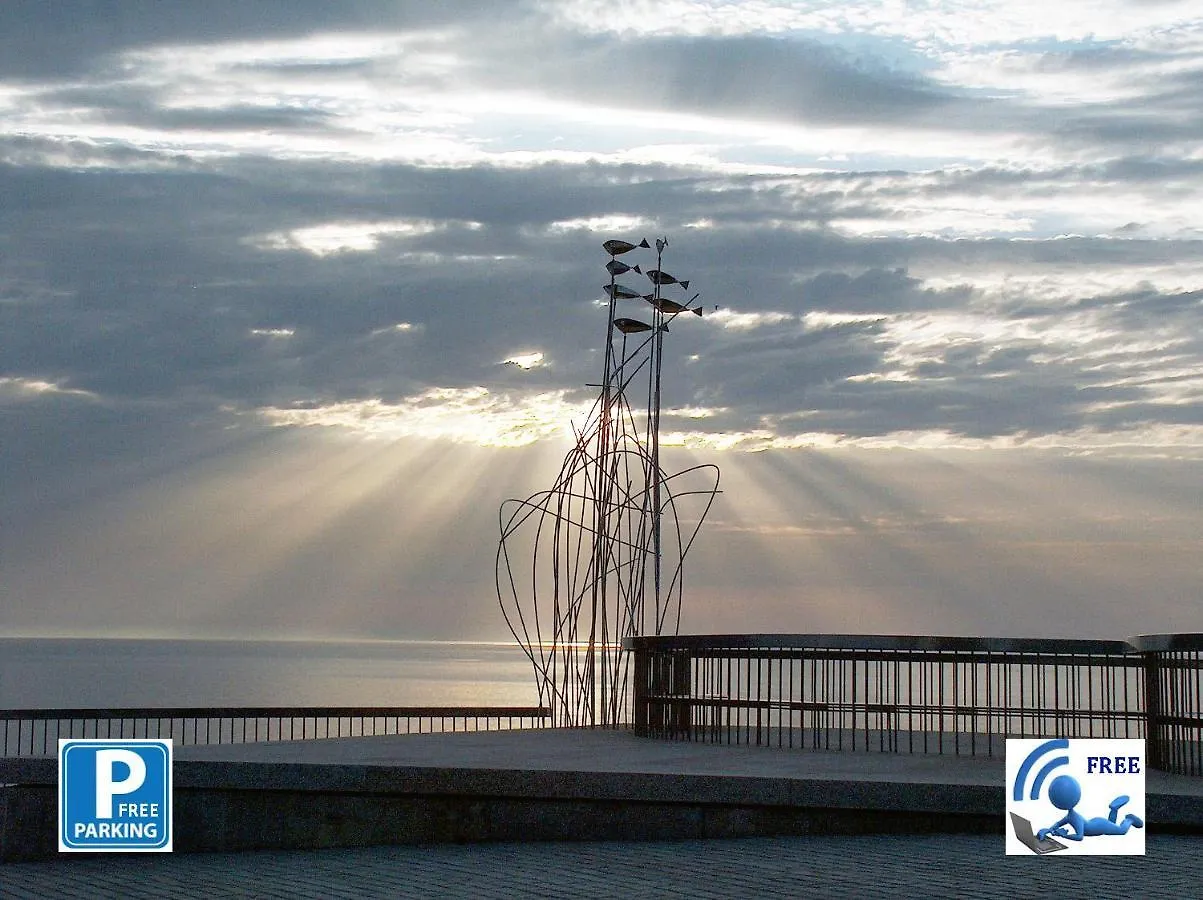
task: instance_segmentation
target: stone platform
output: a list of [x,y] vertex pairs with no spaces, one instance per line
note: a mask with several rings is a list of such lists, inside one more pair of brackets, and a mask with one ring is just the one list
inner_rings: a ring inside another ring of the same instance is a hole
[[[775,835],[842,834],[1002,833],[1005,771],[1000,759],[870,752],[841,752],[685,743],[638,738],[626,731],[566,729],[373,737],[177,748],[175,767],[175,845],[178,852],[307,849],[379,845],[570,840],[677,840]],[[0,760],[0,860],[60,859],[55,840],[57,763],[52,759]],[[1146,810],[1151,832],[1203,832],[1203,780],[1149,771],[1146,782]]]

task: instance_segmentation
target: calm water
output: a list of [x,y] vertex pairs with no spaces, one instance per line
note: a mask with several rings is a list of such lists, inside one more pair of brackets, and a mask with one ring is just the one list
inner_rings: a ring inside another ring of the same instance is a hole
[[0,639],[0,708],[241,706],[246,705],[537,705],[531,666],[515,645],[430,642],[353,642],[84,639]]

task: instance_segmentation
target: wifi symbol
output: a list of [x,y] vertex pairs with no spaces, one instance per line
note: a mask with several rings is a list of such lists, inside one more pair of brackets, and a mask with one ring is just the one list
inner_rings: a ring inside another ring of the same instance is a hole
[[[1013,788],[1013,801],[1023,801],[1023,785],[1029,774],[1043,756],[1058,750],[1068,750],[1068,738],[1051,739],[1034,749],[1025,759],[1018,771]],[[1069,765],[1069,756],[1061,755],[1051,759],[1040,768],[1032,782],[1030,792],[1030,800],[1038,799],[1043,783],[1055,768]]]

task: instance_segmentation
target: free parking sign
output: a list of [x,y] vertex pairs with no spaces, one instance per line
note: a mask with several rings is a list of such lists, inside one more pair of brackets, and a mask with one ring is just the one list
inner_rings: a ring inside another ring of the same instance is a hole
[[168,739],[59,739],[59,852],[172,852],[172,741]]

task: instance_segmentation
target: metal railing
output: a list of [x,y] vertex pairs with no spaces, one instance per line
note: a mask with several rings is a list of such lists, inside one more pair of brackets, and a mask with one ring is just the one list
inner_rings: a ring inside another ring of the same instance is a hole
[[1149,764],[1159,769],[1182,774],[1203,775],[1203,634],[1165,634],[1137,636],[1129,640],[1134,650],[1140,653],[1145,662],[1147,686],[1146,705]]
[[45,756],[56,754],[59,738],[171,738],[179,745],[229,744],[402,734],[486,731],[544,727],[551,712],[545,707],[333,707],[213,707],[191,708],[38,709],[0,709],[0,757]]
[[1154,636],[1134,641],[810,634],[806,635],[729,635],[634,637],[625,643],[634,653],[634,728],[637,734],[681,740],[789,747],[1002,756],[1006,737],[1146,738],[1150,765],[1176,772],[1202,775],[1200,690],[1203,673],[1203,635]]

